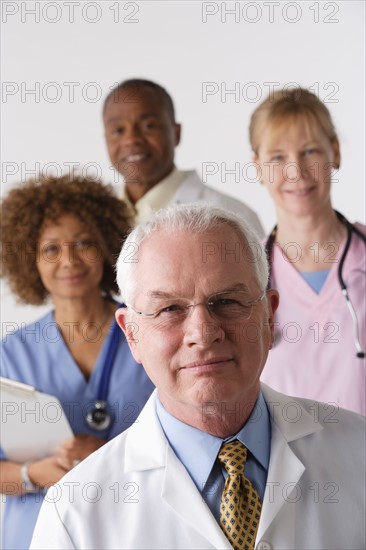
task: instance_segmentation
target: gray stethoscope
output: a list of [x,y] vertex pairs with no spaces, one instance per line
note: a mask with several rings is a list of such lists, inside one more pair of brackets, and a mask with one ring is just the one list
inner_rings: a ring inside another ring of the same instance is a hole
[[[366,247],[366,237],[356,226],[352,224],[339,212],[335,211],[338,219],[346,226],[347,232],[347,239],[343,253],[338,266],[338,279],[342,294],[344,295],[354,326],[354,339],[356,351],[356,356],[359,358],[365,358],[365,353],[362,349],[359,334],[359,326],[355,310],[351,301],[342,275],[343,267],[350,245],[353,233],[362,240]],[[268,259],[270,272],[269,276],[269,280],[270,282],[272,255],[272,252],[277,230],[277,226],[275,226],[270,235],[265,245],[266,254]],[[271,288],[269,281],[267,289]]]
[[108,392],[111,375],[114,361],[118,345],[118,341],[121,335],[119,327],[116,321],[114,321],[111,331],[112,331],[108,348],[98,388],[96,399],[88,407],[85,419],[88,426],[97,431],[102,431],[110,427],[112,422],[112,415],[109,409],[107,401]]

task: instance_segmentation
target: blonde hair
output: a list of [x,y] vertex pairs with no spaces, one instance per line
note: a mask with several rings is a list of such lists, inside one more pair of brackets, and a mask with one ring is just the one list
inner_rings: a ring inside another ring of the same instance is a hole
[[252,115],[249,128],[249,137],[251,146],[254,153],[258,154],[261,138],[264,128],[269,126],[274,131],[288,122],[295,123],[301,118],[306,124],[309,130],[314,133],[321,129],[332,144],[338,140],[337,134],[330,113],[324,103],[313,93],[301,87],[289,90],[279,90],[268,96],[258,107]]

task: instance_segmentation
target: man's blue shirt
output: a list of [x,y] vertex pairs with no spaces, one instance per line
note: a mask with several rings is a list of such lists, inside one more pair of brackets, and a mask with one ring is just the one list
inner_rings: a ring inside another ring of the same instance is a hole
[[224,440],[215,436],[188,425],[171,415],[163,406],[157,396],[156,403],[157,414],[164,432],[170,444],[176,455],[185,467],[216,519],[219,523],[221,498],[227,475],[226,471],[216,460],[219,451],[222,444],[238,438],[249,450],[245,469],[245,476],[253,483],[263,501],[267,477],[270,454],[270,448],[271,430],[268,410],[262,393],[260,393],[254,408],[248,420],[238,433]]

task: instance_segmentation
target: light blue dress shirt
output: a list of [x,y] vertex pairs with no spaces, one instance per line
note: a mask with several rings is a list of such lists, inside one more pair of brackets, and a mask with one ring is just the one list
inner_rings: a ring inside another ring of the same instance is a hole
[[157,396],[156,405],[157,414],[163,430],[175,454],[185,467],[200,493],[218,522],[220,517],[220,504],[227,474],[226,470],[216,461],[217,456],[222,444],[236,439],[240,440],[249,450],[245,467],[245,475],[252,483],[263,501],[267,477],[270,454],[271,427],[268,410],[262,393],[260,393],[254,408],[247,422],[238,433],[224,440],[186,424],[173,416],[164,408]]

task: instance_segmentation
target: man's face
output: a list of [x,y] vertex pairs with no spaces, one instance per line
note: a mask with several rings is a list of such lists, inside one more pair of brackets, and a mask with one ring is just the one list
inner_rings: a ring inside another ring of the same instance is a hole
[[165,102],[157,92],[148,88],[127,88],[119,91],[117,95],[110,98],[106,106],[104,114],[104,120],[106,140],[109,156],[114,166],[124,177],[128,191],[135,186],[143,186],[144,193],[158,183],[170,173],[174,166],[174,148],[179,143],[180,135],[180,126],[173,121]]
[[[259,391],[259,378],[273,340],[273,315],[278,303],[277,291],[268,291],[262,300],[256,302],[252,307],[249,319],[239,315],[231,319],[212,317],[205,305],[188,308],[181,318],[176,319],[174,311],[182,308],[182,304],[202,304],[209,297],[225,291],[230,291],[230,300],[237,295],[244,302],[255,300],[262,295],[264,289],[259,288],[253,267],[249,260],[247,246],[231,227],[223,225],[202,235],[189,232],[172,233],[164,230],[158,231],[141,244],[136,272],[137,284],[137,293],[131,306],[138,312],[151,313],[162,310],[161,314],[154,318],[139,315],[131,309],[119,309],[117,320],[125,331],[133,354],[136,360],[141,363],[158,389],[159,397],[166,409],[179,418],[188,419],[206,404],[212,402],[226,403],[231,406],[255,402]],[[223,300],[223,307],[232,302]]]

